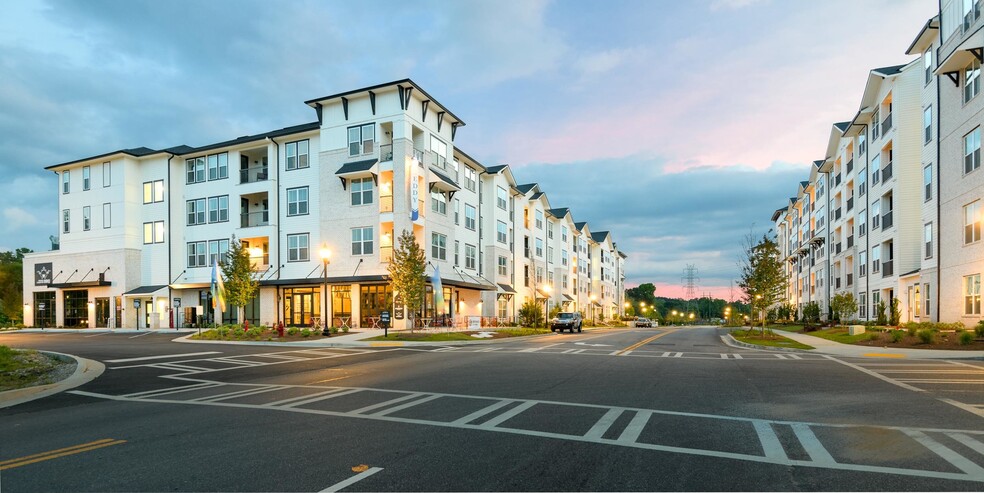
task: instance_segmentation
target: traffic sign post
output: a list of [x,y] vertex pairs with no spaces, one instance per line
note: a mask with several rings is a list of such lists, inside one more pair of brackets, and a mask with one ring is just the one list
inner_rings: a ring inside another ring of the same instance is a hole
[[380,323],[384,329],[384,337],[388,337],[388,328],[390,324],[391,320],[390,313],[389,311],[382,311],[380,314]]

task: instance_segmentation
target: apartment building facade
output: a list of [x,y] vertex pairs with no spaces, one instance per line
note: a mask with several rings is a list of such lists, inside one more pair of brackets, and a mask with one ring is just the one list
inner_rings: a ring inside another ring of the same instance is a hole
[[[870,70],[859,109],[851,120],[832,125],[824,159],[813,162],[809,181],[800,184],[797,196],[773,214],[780,248],[788,262],[788,300],[802,315],[802,308],[811,301],[819,303],[822,318],[830,317],[829,302],[835,294],[852,292],[858,303],[857,320],[876,320],[880,309],[889,314],[892,299],[898,299],[902,321],[939,320],[935,307],[940,297],[933,292],[937,285],[938,240],[937,182],[934,178],[938,124],[937,79],[934,73],[934,36],[939,22],[934,17],[922,29],[906,52],[920,57],[907,64]],[[816,278],[802,278],[803,261],[823,265],[827,272],[816,271]],[[812,289],[805,293],[804,284]]]
[[[310,326],[322,321],[336,326],[373,327],[384,310],[399,316],[402,306],[389,285],[387,269],[398,235],[410,230],[427,255],[427,277],[441,273],[444,306],[437,306],[430,282],[420,316],[436,324],[461,323],[462,317],[514,317],[527,298],[584,312],[590,305],[577,302],[573,251],[586,234],[574,228],[571,214],[555,217],[538,185],[518,185],[508,165],[486,167],[454,146],[455,134],[465,123],[411,80],[406,79],[307,101],[318,121],[199,147],[179,146],[161,150],[142,148],[122,150],[47,167],[59,177],[59,248],[25,257],[25,324],[35,326],[98,327],[177,327],[206,322],[210,316],[212,266],[236,240],[248,250],[260,280],[260,293],[245,309],[245,318],[252,323]],[[606,270],[603,281],[588,286],[605,304],[607,318],[622,313],[614,301],[623,290],[624,280]],[[610,240],[597,244],[599,262],[624,257]],[[238,321],[231,306],[214,321]],[[528,271],[541,274],[532,284],[518,275]],[[525,238],[533,239],[534,257],[523,250]],[[326,267],[321,251],[331,252]],[[396,318],[395,327],[402,327],[406,318]]]

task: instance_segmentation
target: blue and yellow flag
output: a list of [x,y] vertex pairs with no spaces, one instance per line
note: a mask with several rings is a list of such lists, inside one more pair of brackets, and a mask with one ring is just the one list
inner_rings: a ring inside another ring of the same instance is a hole
[[435,313],[442,314],[445,312],[443,288],[439,271],[439,267],[435,265],[434,273],[431,279],[431,281],[434,292]]
[[226,308],[226,293],[223,281],[219,271],[217,260],[215,258],[213,265],[211,283],[212,306],[213,310],[217,307],[220,312],[225,312]]

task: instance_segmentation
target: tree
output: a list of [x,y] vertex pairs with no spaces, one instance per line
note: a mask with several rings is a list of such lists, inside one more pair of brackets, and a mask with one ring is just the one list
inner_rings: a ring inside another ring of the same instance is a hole
[[543,311],[540,307],[539,303],[532,299],[528,299],[519,309],[519,321],[521,326],[526,327],[537,327],[543,322]]
[[764,309],[784,300],[784,292],[788,281],[782,263],[780,251],[776,242],[764,234],[756,244],[753,234],[749,233],[745,238],[742,256],[739,260],[740,276],[738,284],[744,293],[744,297],[752,306],[753,314],[756,309]]
[[233,236],[229,250],[219,264],[221,269],[226,293],[226,300],[232,306],[237,307],[238,318],[241,322],[245,320],[245,306],[251,302],[257,296],[259,289],[259,273],[255,270],[248,249]]
[[24,255],[33,251],[27,248],[17,248],[16,250],[0,252],[0,324],[5,325],[15,322],[22,321],[23,313],[23,268],[22,264]]
[[818,323],[820,320],[820,312],[821,312],[819,304],[815,301],[811,301],[804,305],[803,311],[803,315],[804,321],[811,323]]
[[390,283],[394,294],[400,296],[407,312],[407,319],[412,331],[414,327],[414,316],[422,307],[425,290],[425,270],[426,264],[425,255],[412,232],[404,229],[398,239],[388,270],[391,279]]
[[889,325],[897,327],[899,326],[901,318],[900,304],[900,300],[896,297],[891,299],[890,304],[890,316]]
[[879,300],[876,306],[876,324],[882,326],[887,325],[888,323],[886,312],[886,305],[884,300]]
[[854,314],[858,308],[857,302],[852,292],[836,293],[830,303],[830,307],[837,319],[842,323]]

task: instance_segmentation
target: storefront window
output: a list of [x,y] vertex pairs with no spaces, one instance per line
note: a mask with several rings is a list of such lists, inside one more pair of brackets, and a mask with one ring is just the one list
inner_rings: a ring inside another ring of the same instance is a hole
[[39,327],[53,327],[55,324],[55,292],[34,292],[34,299],[33,308],[34,316],[34,326]]
[[351,285],[336,285],[331,287],[332,299],[331,305],[333,312],[332,326],[339,327],[346,325],[351,326],[351,314],[352,310],[351,297]]
[[64,327],[88,327],[88,290],[64,291]]
[[379,317],[382,311],[390,311],[393,303],[392,289],[390,285],[364,285],[360,287],[360,327],[373,327],[373,320]]
[[321,287],[309,288],[288,288],[284,289],[284,319],[286,324],[290,326],[309,327],[313,326],[316,318],[320,322],[322,301],[320,295],[321,291]]
[[103,328],[108,327],[108,323],[110,315],[110,298],[95,298],[95,309],[96,327]]

